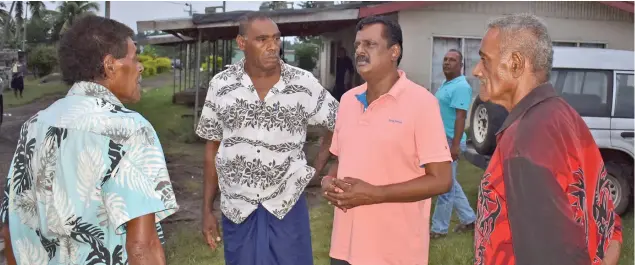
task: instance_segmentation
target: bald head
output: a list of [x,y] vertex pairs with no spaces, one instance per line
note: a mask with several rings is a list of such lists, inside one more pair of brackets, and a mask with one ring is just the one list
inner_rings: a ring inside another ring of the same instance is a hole
[[513,14],[494,19],[488,25],[488,29],[497,29],[499,32],[499,36],[501,52],[501,57],[504,58],[513,52],[518,52],[527,58],[535,73],[544,73],[545,82],[549,79],[549,75],[553,61],[553,54],[552,43],[545,23],[539,18],[530,14]]

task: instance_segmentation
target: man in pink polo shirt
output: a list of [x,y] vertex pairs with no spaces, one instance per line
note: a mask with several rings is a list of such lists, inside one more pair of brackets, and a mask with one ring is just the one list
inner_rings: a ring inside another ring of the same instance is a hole
[[357,70],[366,83],[345,93],[341,100],[330,151],[339,159],[322,182],[325,198],[336,207],[333,226],[330,256],[332,265],[426,265],[428,261],[429,227],[431,203],[429,198],[449,191],[451,186],[451,156],[447,142],[437,100],[424,88],[408,80],[404,72],[397,69],[402,55],[402,33],[399,24],[383,17],[370,17],[359,21],[355,43],[355,56]]

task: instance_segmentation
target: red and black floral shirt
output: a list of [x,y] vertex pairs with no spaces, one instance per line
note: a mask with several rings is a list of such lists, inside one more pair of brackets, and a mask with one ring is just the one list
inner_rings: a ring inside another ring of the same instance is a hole
[[608,186],[604,164],[598,148],[586,124],[576,111],[557,95],[551,84],[544,84],[534,89],[513,108],[497,135],[497,147],[479,187],[475,241],[475,265],[553,264],[564,265],[600,264],[610,240],[622,240],[620,218],[615,212]]

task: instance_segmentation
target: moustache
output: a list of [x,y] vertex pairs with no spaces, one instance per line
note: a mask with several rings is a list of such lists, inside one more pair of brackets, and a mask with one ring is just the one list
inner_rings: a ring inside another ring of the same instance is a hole
[[357,56],[356,59],[356,63],[363,62],[370,63],[370,58],[366,56]]

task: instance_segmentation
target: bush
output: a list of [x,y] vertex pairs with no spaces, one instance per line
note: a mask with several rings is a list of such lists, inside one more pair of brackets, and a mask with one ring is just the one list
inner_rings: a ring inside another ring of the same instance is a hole
[[51,73],[58,63],[57,52],[53,46],[49,46],[39,45],[33,49],[31,53],[27,57],[27,64],[30,69],[38,74],[38,77],[42,77],[47,75]]
[[[223,67],[223,58],[221,57],[216,57],[216,72],[221,71],[222,71]],[[205,60],[201,65],[201,67],[203,71],[207,71],[208,70],[208,66],[206,58],[202,58]],[[209,56],[210,66],[210,70],[213,66],[214,56]]]
[[156,62],[153,60],[148,60],[141,63],[143,64],[144,70],[142,74],[143,77],[148,77],[153,76],[157,73],[157,69]]
[[172,64],[170,59],[166,57],[159,57],[153,60],[156,67],[157,74],[162,74],[160,73],[168,72],[171,68]]
[[153,57],[152,56],[140,54],[140,55],[137,56],[139,61],[143,63],[144,62],[148,61],[153,60]]

